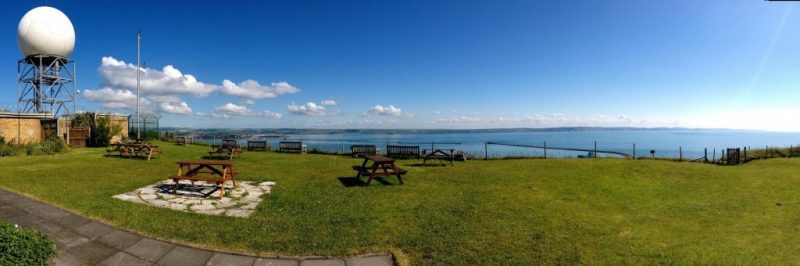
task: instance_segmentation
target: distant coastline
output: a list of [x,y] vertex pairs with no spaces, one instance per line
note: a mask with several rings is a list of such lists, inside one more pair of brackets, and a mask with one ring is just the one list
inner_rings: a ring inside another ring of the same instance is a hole
[[195,128],[163,127],[162,131],[174,132],[179,134],[191,132],[194,133],[211,134],[220,133],[236,135],[273,134],[279,135],[316,134],[322,135],[331,134],[374,134],[378,135],[383,134],[437,134],[460,133],[510,133],[533,132],[570,132],[593,131],[678,131],[682,130],[687,131],[726,131],[749,132],[762,132],[758,130],[731,129],[719,128],[694,128],[672,127],[656,127],[652,128],[638,127],[561,127],[539,128],[497,128],[475,129],[324,129],[302,128]]

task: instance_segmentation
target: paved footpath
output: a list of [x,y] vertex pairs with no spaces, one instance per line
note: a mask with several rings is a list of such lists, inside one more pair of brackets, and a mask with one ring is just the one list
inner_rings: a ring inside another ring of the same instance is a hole
[[55,265],[223,265],[248,265],[259,266],[275,265],[394,265],[393,259],[388,254],[380,254],[349,258],[318,258],[314,257],[300,258],[264,258],[205,250],[157,240],[123,230],[79,216],[58,208],[0,188],[0,218],[14,224],[35,229],[49,236],[56,244],[59,253],[55,259]]

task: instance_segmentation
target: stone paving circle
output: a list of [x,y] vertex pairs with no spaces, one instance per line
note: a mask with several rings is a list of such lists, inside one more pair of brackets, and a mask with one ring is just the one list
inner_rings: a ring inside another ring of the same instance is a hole
[[202,181],[197,181],[181,180],[177,186],[176,193],[172,191],[175,184],[172,180],[166,180],[126,193],[112,196],[117,199],[181,211],[210,215],[225,216],[246,218],[252,214],[262,200],[261,196],[269,194],[275,183],[270,181],[259,183],[247,181],[237,181],[235,189],[232,182],[227,182],[224,188],[225,194],[224,198],[219,198],[219,186]]

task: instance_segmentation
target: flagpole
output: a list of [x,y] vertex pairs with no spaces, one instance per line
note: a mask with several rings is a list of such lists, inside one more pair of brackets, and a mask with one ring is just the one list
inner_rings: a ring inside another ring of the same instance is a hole
[[141,121],[140,116],[140,102],[139,104],[140,96],[140,74],[141,70],[140,61],[141,36],[141,31],[138,31],[137,36],[137,68],[136,72],[137,82],[137,90],[136,109],[137,121],[136,119],[137,127],[137,140],[141,139],[140,130]]

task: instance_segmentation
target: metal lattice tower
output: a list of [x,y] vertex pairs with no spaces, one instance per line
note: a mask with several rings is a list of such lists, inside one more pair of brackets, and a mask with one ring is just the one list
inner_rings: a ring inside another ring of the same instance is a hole
[[19,76],[18,83],[18,111],[28,113],[48,113],[55,117],[60,114],[67,115],[72,113],[74,108],[69,108],[68,103],[75,103],[76,94],[75,89],[75,76],[76,70],[74,61],[60,56],[52,55],[32,55],[18,61],[18,72]]

